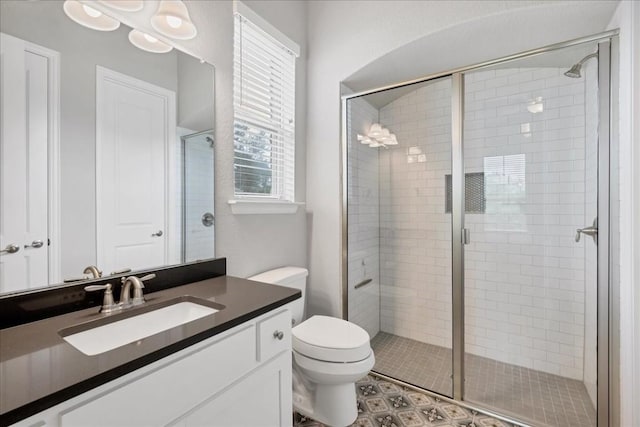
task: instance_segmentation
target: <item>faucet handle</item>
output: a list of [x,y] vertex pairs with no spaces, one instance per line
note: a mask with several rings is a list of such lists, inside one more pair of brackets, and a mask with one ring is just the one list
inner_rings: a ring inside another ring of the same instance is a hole
[[89,292],[101,290],[110,291],[112,287],[112,285],[108,283],[109,284],[101,285],[92,285],[86,286],[85,285],[84,290]]
[[[154,279],[156,276],[155,272],[150,274],[146,275],[139,279],[142,282],[149,280]],[[144,284],[142,283],[141,283],[143,288],[144,286]]]
[[111,283],[108,283],[104,285],[90,285],[85,287],[84,290],[88,292],[103,290],[105,290],[103,300],[102,306],[99,312],[110,313],[118,308],[113,298],[112,287]]
[[128,273],[132,271],[131,268],[126,268],[124,269],[113,271],[109,274],[110,276],[123,274]]

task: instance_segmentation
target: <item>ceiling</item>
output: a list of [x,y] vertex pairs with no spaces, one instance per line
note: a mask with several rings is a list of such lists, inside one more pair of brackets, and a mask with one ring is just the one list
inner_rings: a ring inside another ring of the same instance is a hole
[[[498,14],[467,22],[426,36],[379,57],[344,80],[343,85],[349,90],[342,93],[366,91],[400,82],[418,79],[429,75],[472,65],[604,31],[609,23],[617,5],[618,1],[577,1],[552,3]],[[594,42],[496,65],[495,68],[530,67],[556,67],[569,68],[586,55],[597,50]],[[379,108],[417,88],[413,85],[367,96],[367,100],[375,107]]]

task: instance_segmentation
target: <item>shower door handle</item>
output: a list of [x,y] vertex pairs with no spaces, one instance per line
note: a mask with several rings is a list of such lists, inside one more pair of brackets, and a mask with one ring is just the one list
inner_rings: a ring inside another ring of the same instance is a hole
[[470,238],[470,230],[467,228],[463,228],[462,231],[462,243],[463,245],[467,245],[471,243]]
[[581,234],[583,234],[591,236],[596,244],[597,244],[597,238],[598,230],[597,217],[593,222],[592,226],[589,226],[581,229],[577,229],[576,232],[575,241],[578,242],[580,241]]

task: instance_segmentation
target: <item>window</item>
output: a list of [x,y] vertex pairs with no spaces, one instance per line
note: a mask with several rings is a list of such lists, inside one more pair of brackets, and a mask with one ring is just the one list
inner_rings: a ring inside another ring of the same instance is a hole
[[234,60],[234,173],[236,197],[256,197],[294,202],[295,124],[295,60],[299,53],[297,46],[241,3],[237,2],[238,8],[235,15]]
[[527,224],[525,210],[527,200],[526,185],[526,154],[521,154],[503,156],[485,157],[484,162],[486,212],[489,216],[493,216],[493,220],[489,222],[493,225],[487,229],[505,231],[527,231]]

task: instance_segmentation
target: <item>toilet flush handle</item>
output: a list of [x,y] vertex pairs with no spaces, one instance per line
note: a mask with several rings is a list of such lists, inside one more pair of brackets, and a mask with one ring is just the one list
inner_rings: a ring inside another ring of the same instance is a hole
[[279,340],[282,340],[284,336],[284,333],[281,331],[276,330],[273,334],[273,337]]

